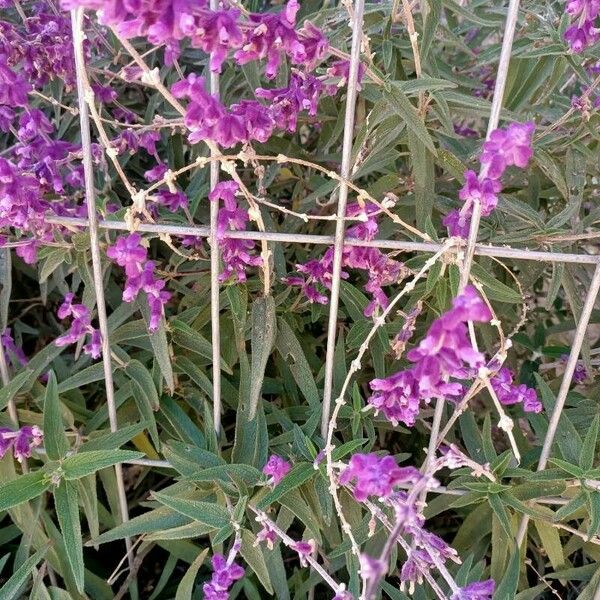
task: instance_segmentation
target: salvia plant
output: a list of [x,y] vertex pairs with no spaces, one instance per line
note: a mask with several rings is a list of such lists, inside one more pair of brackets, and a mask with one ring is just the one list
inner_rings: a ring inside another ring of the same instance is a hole
[[600,505],[598,345],[599,236],[600,0],[424,0],[267,2],[263,0],[0,0],[0,599],[164,599],[453,600],[600,599]]

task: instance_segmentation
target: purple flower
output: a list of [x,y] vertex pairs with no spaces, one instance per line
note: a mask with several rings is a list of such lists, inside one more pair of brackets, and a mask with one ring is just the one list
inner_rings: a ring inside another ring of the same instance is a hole
[[268,485],[275,486],[279,484],[279,483],[291,469],[291,464],[287,461],[277,455],[271,455],[267,463],[263,468],[262,473],[270,476],[267,482]]
[[290,544],[290,548],[295,551],[298,555],[300,561],[300,565],[304,567],[308,566],[307,559],[312,555],[316,548],[315,540],[311,540],[305,541],[298,541]]
[[232,561],[228,562],[222,554],[214,554],[212,560],[213,573],[210,582],[203,584],[204,600],[227,600],[229,596],[228,592],[233,583],[244,576],[244,568]]
[[400,422],[413,426],[418,415],[421,400],[428,401],[433,398],[452,400],[458,397],[463,391],[462,385],[451,378],[463,379],[474,375],[485,362],[483,354],[473,349],[468,336],[467,321],[487,322],[492,318],[490,310],[472,286],[467,286],[462,294],[454,299],[453,307],[432,323],[424,339],[414,348],[407,353],[408,360],[414,363],[412,367],[398,372],[384,379],[371,380],[370,386],[374,393],[367,401],[377,412],[381,411],[395,426]]
[[497,204],[498,200],[497,194],[501,191],[502,187],[501,183],[497,180],[486,178],[480,180],[474,171],[469,170],[465,172],[465,183],[459,194],[459,198],[465,202],[465,208],[475,201],[479,201],[481,204],[483,216],[489,216]]
[[420,300],[415,307],[411,309],[406,316],[404,324],[398,333],[394,338],[391,344],[392,349],[396,358],[400,359],[406,347],[406,345],[413,335],[416,325],[416,321],[422,310],[422,303]]
[[8,428],[0,427],[0,459],[12,447],[14,458],[20,462],[30,457],[32,448],[36,447],[41,445],[43,438],[43,432],[36,426],[22,426],[19,430],[15,431]]
[[219,182],[208,196],[211,201],[223,200],[223,205],[218,214],[217,236],[219,241],[224,268],[219,277],[220,281],[225,281],[233,276],[239,282],[246,281],[246,267],[251,266],[262,266],[262,258],[249,254],[257,246],[253,240],[237,239],[225,237],[225,233],[229,230],[245,230],[249,217],[247,210],[239,208],[236,198],[236,194],[239,188],[237,183],[231,181]]
[[[364,311],[365,316],[372,316],[381,308],[385,309],[388,304],[388,299],[382,287],[398,282],[408,273],[402,262],[393,260],[376,248],[346,245],[343,250],[342,267],[360,270],[367,274],[368,280],[364,288],[371,296],[371,300]],[[330,247],[320,259],[311,259],[306,264],[296,265],[296,269],[307,277],[288,276],[284,281],[290,285],[300,286],[303,293],[311,303],[327,304],[329,298],[320,292],[319,286],[329,289],[331,285],[334,251]],[[372,240],[378,232],[378,226],[375,214],[379,209],[374,205],[361,206],[357,203],[347,207],[347,215],[353,217],[362,217],[364,221],[348,229],[347,238]],[[345,279],[349,277],[348,271],[341,271],[341,277]]]
[[171,212],[175,213],[180,209],[184,209],[188,207],[189,203],[187,196],[182,192],[178,190],[175,192],[171,192],[166,190],[157,191],[156,198],[158,203],[166,207]]
[[264,520],[262,528],[257,534],[256,537],[255,545],[257,545],[261,542],[266,542],[268,549],[272,550],[277,539],[277,535],[275,531],[271,527],[268,522]]
[[158,164],[151,169],[146,171],[144,174],[145,179],[150,182],[155,182],[161,180],[164,176],[168,170],[168,166],[160,161]]
[[595,44],[600,38],[600,33],[596,27],[593,20],[582,20],[572,25],[565,31],[564,38],[567,42],[572,52],[576,53],[580,53],[587,48]]
[[[588,373],[586,367],[582,361],[577,361],[575,369],[573,375],[573,381],[578,384],[585,382],[588,377]],[[560,358],[560,362],[565,363],[569,360],[569,354],[563,354]]]
[[101,356],[102,348],[102,341],[100,331],[96,329],[92,331],[90,341],[89,343],[83,346],[83,349],[86,354],[90,355],[93,359],[97,359]]
[[504,367],[490,380],[490,382],[499,400],[503,405],[522,404],[525,412],[531,412],[538,413],[542,411],[543,407],[537,396],[535,389],[529,388],[524,384],[516,385],[513,384],[513,375],[508,368]]
[[14,110],[7,106],[0,106],[0,131],[7,133],[12,125],[16,115]]
[[24,79],[21,75],[17,75],[8,65],[6,60],[6,56],[2,54],[0,57],[0,105],[6,105],[10,107],[15,107],[17,106],[26,107],[28,103],[28,93],[32,88],[31,84]]
[[126,302],[133,302],[141,290],[145,292],[150,312],[149,330],[151,333],[156,331],[164,314],[164,307],[171,297],[170,292],[164,290],[165,281],[155,278],[155,262],[146,260],[147,250],[141,246],[141,236],[135,233],[125,237],[121,236],[115,245],[108,248],[107,255],[120,265],[125,267],[126,280],[122,298]]
[[101,357],[101,345],[102,343],[100,331],[91,326],[91,318],[89,309],[84,304],[73,304],[74,294],[69,293],[65,295],[62,304],[58,307],[57,316],[61,319],[65,319],[69,317],[73,317],[69,330],[54,341],[55,345],[60,346],[64,346],[76,343],[88,334],[90,335],[90,342],[83,346],[84,353],[89,355],[95,359]]
[[467,239],[470,227],[471,216],[465,212],[457,210],[451,210],[444,218],[442,222],[447,228],[450,236],[456,236]]
[[499,179],[508,166],[514,165],[522,168],[526,167],[533,153],[532,138],[535,127],[533,122],[521,123],[513,123],[505,129],[497,129],[490,134],[489,138],[484,144],[480,161],[486,176],[492,179]]
[[[12,332],[11,328],[6,328],[4,332],[0,336],[0,340],[2,347],[0,350],[4,352],[7,360],[11,362],[14,367],[23,366],[28,363],[28,359],[23,350],[18,346],[16,344],[12,336]],[[18,363],[14,364],[12,356]]]
[[349,464],[340,475],[339,481],[342,486],[354,481],[353,495],[357,501],[362,502],[370,496],[375,496],[379,498],[387,498],[392,494],[394,486],[400,483],[414,483],[422,478],[418,470],[413,467],[399,467],[392,456],[379,457],[375,452],[369,454],[354,454],[351,458]]
[[132,233],[127,236],[120,236],[117,240],[116,244],[107,249],[107,256],[116,262],[120,266],[124,267],[127,275],[138,275],[141,265],[146,260],[147,254],[147,249],[141,245],[141,235],[137,233]]
[[17,132],[20,142],[27,143],[39,136],[53,132],[53,126],[42,111],[35,109],[27,108],[21,115],[19,119],[19,128]]
[[456,593],[452,595],[451,600],[491,600],[495,590],[495,583],[493,579],[489,579],[484,581],[474,582],[461,589]]
[[396,373],[384,379],[374,379],[369,384],[374,393],[369,397],[368,402],[375,410],[376,415],[381,412],[387,420],[396,426],[401,422],[408,426],[414,425],[420,409],[419,385],[411,368]]
[[[346,59],[341,59],[343,60],[334,61],[327,70],[327,76],[334,78],[339,78],[338,84],[328,89],[328,93],[333,95],[337,90],[337,88],[346,86],[349,77],[350,61]],[[365,70],[366,70],[364,65],[361,61],[358,68],[357,79],[358,84],[357,89],[361,89],[360,85],[364,76]]]
[[465,171],[465,182],[459,193],[459,197],[464,203],[460,210],[454,210],[447,214],[443,220],[443,224],[448,228],[449,235],[467,238],[473,209],[475,201],[480,203],[482,216],[489,216],[496,206],[498,201],[498,195],[503,188],[500,179],[508,166],[515,165],[524,169],[533,154],[532,139],[535,126],[531,121],[523,124],[513,123],[505,129],[497,129],[493,131],[483,146],[483,150],[480,158],[481,168],[479,175],[471,170]]

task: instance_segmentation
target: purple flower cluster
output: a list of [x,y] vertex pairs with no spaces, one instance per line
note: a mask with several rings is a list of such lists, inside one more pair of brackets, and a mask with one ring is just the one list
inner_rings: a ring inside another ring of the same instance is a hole
[[207,0],[179,0],[175,2],[132,2],[92,0],[62,0],[61,5],[65,10],[79,6],[98,11],[100,22],[115,27],[120,34],[127,38],[143,36],[153,45],[166,45],[165,59],[169,65],[179,56],[181,40],[187,40],[192,48],[198,48],[211,55],[210,70],[219,72],[230,51],[239,66],[251,61],[266,60],[266,76],[271,79],[276,76],[284,56],[288,57],[292,64],[312,69],[325,57],[329,45],[322,32],[309,22],[305,22],[302,28],[296,30],[296,18],[299,7],[297,0],[289,0],[282,12],[261,14],[254,13],[244,14],[238,9],[225,6],[215,11],[209,9]]
[[422,310],[422,303],[420,300],[416,306],[409,311],[405,318],[405,321],[401,329],[392,341],[391,346],[395,356],[395,358],[399,360],[402,356],[406,347],[406,345],[413,335],[416,325],[416,321]]
[[262,473],[269,476],[267,484],[274,487],[279,484],[279,483],[291,469],[291,465],[289,462],[277,455],[271,455],[267,463],[263,468]]
[[147,249],[141,244],[142,239],[139,233],[132,233],[126,236],[119,236],[115,244],[107,249],[107,256],[125,269],[126,280],[122,298],[126,302],[133,302],[141,291],[145,292],[147,301],[150,311],[150,319],[148,327],[150,332],[155,332],[159,326],[164,313],[164,307],[171,297],[171,293],[163,289],[166,284],[164,280],[157,279],[155,275],[155,263],[147,258]]
[[239,187],[237,183],[232,181],[225,181],[217,184],[209,194],[210,201],[215,202],[222,201],[223,205],[218,212],[217,237],[224,267],[223,271],[219,277],[220,282],[226,281],[232,277],[239,282],[244,282],[246,278],[246,268],[252,266],[262,266],[262,258],[251,254],[257,244],[253,240],[237,239],[226,237],[226,231],[238,231],[245,230],[249,219],[248,211],[239,207],[236,197]]
[[342,486],[354,481],[353,495],[357,501],[362,502],[370,496],[374,496],[378,498],[389,498],[392,494],[396,485],[400,483],[406,483],[413,484],[421,478],[419,471],[413,467],[399,467],[392,456],[381,457],[374,453],[368,454],[354,454],[351,458],[348,465],[341,474],[339,480]]
[[16,431],[9,428],[0,427],[0,459],[12,448],[14,458],[20,462],[27,458],[31,457],[31,452],[32,448],[41,446],[43,438],[43,432],[36,426],[24,426]]
[[[408,273],[402,262],[391,259],[377,248],[345,245],[342,258],[342,268],[355,269],[366,273],[368,280],[363,289],[372,297],[364,312],[365,316],[370,316],[387,307],[389,300],[382,288],[398,282]],[[334,252],[330,247],[320,259],[312,259],[304,264],[297,264],[296,269],[302,275],[287,277],[284,281],[290,285],[299,286],[310,303],[328,304],[328,297],[319,291],[319,287],[331,289]],[[378,207],[372,204],[362,205],[356,203],[347,207],[347,217],[360,217],[363,221],[347,229],[346,237],[352,239],[373,240],[379,229],[377,219]],[[349,277],[348,271],[342,271],[341,277],[345,279]]]
[[189,99],[184,121],[186,126],[190,131],[189,140],[193,143],[204,140],[211,140],[226,148],[232,147],[239,143],[255,141],[263,143],[269,139],[275,130],[295,132],[299,114],[305,109],[310,116],[316,116],[318,101],[324,93],[335,93],[337,87],[326,85],[323,80],[309,73],[294,71],[286,87],[267,89],[258,87],[255,91],[257,97],[269,101],[266,106],[255,100],[242,100],[228,108],[207,91],[204,78],[191,74],[171,88],[175,97]]
[[[368,502],[370,496],[392,509],[395,515],[395,522],[401,526],[399,533],[411,537],[412,541],[407,558],[400,572],[401,590],[408,584],[410,592],[414,591],[414,585],[421,582],[425,574],[448,560],[460,562],[456,551],[442,539],[424,528],[425,519],[422,513],[423,505],[419,499],[421,491],[437,486],[438,482],[430,475],[423,474],[413,467],[400,468],[392,456],[380,457],[375,454],[357,454],[352,456],[349,464],[341,473],[339,481],[343,486],[354,481],[353,494],[358,502]],[[361,576],[367,580],[379,580],[385,573],[386,565],[381,561],[364,554],[360,556]],[[446,465],[448,461],[444,458],[433,463],[433,473]],[[393,488],[400,484],[406,484],[410,491],[398,491]],[[372,511],[376,511],[375,504],[368,504]]]
[[4,352],[8,363],[9,361],[15,368],[26,365],[28,363],[28,359],[23,350],[23,349],[17,346],[12,336],[12,332],[11,328],[6,328],[4,332],[0,336],[0,340],[1,346],[0,351]]
[[501,178],[508,167],[514,165],[521,168],[525,168],[533,154],[532,138],[535,127],[531,121],[523,124],[513,123],[505,129],[496,129],[490,134],[489,138],[484,144],[480,159],[481,167],[479,175],[470,169],[465,172],[465,182],[459,193],[459,197],[464,203],[460,210],[453,210],[444,218],[443,223],[448,229],[449,235],[466,238],[468,235],[472,211],[475,201],[480,203],[482,216],[489,216],[498,204],[498,195],[502,189]]
[[56,339],[54,343],[58,346],[64,346],[76,343],[87,335],[91,335],[89,343],[83,346],[83,351],[95,359],[100,357],[102,350],[102,341],[100,331],[91,325],[91,318],[90,311],[84,304],[73,304],[74,293],[67,293],[57,312],[57,316],[61,319],[72,317],[70,328],[66,333]]
[[502,367],[495,376],[491,378],[490,382],[500,402],[504,405],[522,404],[524,411],[527,412],[540,413],[543,407],[537,396],[535,389],[527,387],[525,384],[514,385],[513,380],[513,374],[507,367]]
[[[581,113],[583,117],[589,121],[591,110],[600,108],[600,96],[596,95],[594,98],[589,92],[586,94],[582,94],[581,96],[573,95],[571,99],[571,107]],[[581,91],[585,91],[585,89]]]
[[42,198],[39,182],[33,174],[25,173],[14,164],[4,158],[0,158],[0,227],[31,234],[35,239],[21,242],[16,249],[17,255],[29,264],[33,264],[37,258],[37,240],[48,241],[52,239],[51,231],[45,221],[44,215],[48,204]]
[[[573,381],[578,384],[583,383],[587,380],[589,375],[587,369],[582,361],[577,361],[575,369],[573,375]],[[569,354],[563,354],[560,358],[560,362],[566,364],[569,358]]]
[[370,384],[373,394],[367,401],[396,426],[400,421],[411,427],[415,422],[419,411],[421,399],[428,402],[433,398],[441,398],[455,400],[463,391],[463,385],[451,379],[466,379],[473,376],[484,363],[484,355],[473,349],[468,336],[467,321],[488,322],[492,317],[489,309],[473,287],[468,286],[461,295],[454,299],[453,307],[432,323],[425,338],[414,348],[407,353],[408,360],[413,363],[412,367],[398,372],[385,379],[374,379]]
[[[204,600],[228,600],[229,596],[229,590],[233,583],[243,577],[245,571],[242,567],[231,560],[226,559],[222,554],[214,554],[212,558],[212,566],[213,572],[210,581],[203,585]],[[233,553],[230,558],[235,556]]]
[[34,14],[29,15],[25,22],[16,24],[8,21],[0,21],[0,53],[8,64],[19,67],[27,81],[39,88],[52,79],[60,79],[69,90],[75,83],[74,61],[70,22],[68,16],[51,11],[46,3],[37,3]]
[[600,29],[596,28],[597,19],[600,14],[600,0],[567,0],[566,11],[574,20],[570,27],[565,32],[564,37],[573,53],[580,53],[587,48],[597,43],[600,39]]

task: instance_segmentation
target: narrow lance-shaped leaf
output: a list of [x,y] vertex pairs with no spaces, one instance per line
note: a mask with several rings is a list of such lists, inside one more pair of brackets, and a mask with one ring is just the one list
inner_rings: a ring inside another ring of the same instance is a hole
[[44,403],[44,418],[43,423],[45,447],[49,458],[52,460],[58,460],[65,456],[69,448],[63,425],[59,398],[56,379],[54,372],[50,371],[46,388],[46,393]]
[[78,494],[77,489],[72,482],[63,480],[60,484],[54,491],[55,507],[61,531],[64,539],[65,547],[70,569],[76,584],[78,591],[83,592],[84,582],[84,572],[83,549],[80,524],[78,502]]
[[582,469],[587,470],[591,469],[593,466],[600,423],[600,416],[597,415],[592,422],[590,426],[583,442],[581,453],[579,461],[579,465]]
[[175,600],[191,600],[194,588],[194,584],[197,574],[205,559],[208,553],[208,549],[204,549],[197,557],[181,580],[176,593]]
[[249,419],[253,420],[256,415],[257,406],[259,401],[267,362],[272,350],[277,331],[274,300],[272,295],[255,300],[252,306],[251,369],[250,378],[250,387],[248,400],[249,404]]
[[37,497],[49,488],[50,484],[48,476],[45,472],[40,470],[22,475],[16,479],[8,482],[0,484],[0,512],[7,510],[22,503]]
[[0,589],[0,598],[3,600],[15,600],[19,597],[19,592],[26,582],[35,567],[48,551],[48,547],[41,549],[24,562],[10,578]]
[[126,461],[138,459],[144,456],[142,453],[128,450],[92,450],[94,451],[81,452],[65,458],[62,464],[65,479],[70,480],[78,479],[96,472],[100,470]]

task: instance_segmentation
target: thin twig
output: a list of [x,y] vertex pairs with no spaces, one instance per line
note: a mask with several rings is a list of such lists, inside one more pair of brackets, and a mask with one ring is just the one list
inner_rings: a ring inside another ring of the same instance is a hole
[[[600,289],[600,265],[597,265],[581,313],[567,362],[559,391],[557,395],[553,410],[548,426],[537,469],[538,472],[545,469],[548,461],[566,399],[581,350],[590,318]],[[529,518],[526,514],[521,521],[517,537],[519,547],[526,535]]]
[[[105,300],[98,232],[97,213],[95,199],[94,176],[86,85],[87,80],[83,44],[84,33],[82,29],[83,9],[79,8],[71,11],[71,21],[76,69],[78,99],[85,186],[85,193],[88,212],[88,221],[95,293],[99,326],[102,340],[102,355],[104,371],[106,398],[111,432],[117,432],[118,426],[112,371],[110,341]],[[124,484],[122,467],[119,463],[115,468],[116,481],[122,522],[129,521],[127,498]],[[128,555],[131,549],[131,540],[128,536],[125,540]],[[129,555],[130,568],[133,564],[133,556]]]

